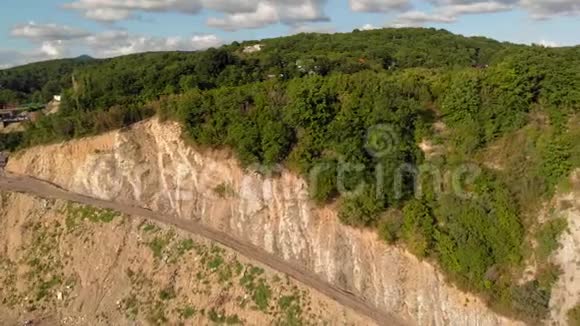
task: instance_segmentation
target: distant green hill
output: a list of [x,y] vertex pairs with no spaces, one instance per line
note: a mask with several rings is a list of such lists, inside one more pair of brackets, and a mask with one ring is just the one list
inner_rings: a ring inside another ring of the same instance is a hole
[[[454,35],[444,30],[406,29],[386,29],[342,34],[303,34],[287,37],[233,44],[217,49],[200,52],[145,53],[104,60],[96,60],[86,56],[70,59],[42,62],[0,71],[0,101],[30,100],[32,96],[46,100],[61,90],[72,87],[72,73],[76,70],[79,81],[91,81],[91,98],[98,94],[97,102],[82,103],[91,107],[111,105],[126,96],[147,100],[162,94],[174,93],[186,89],[197,87],[204,89],[220,86],[233,86],[265,80],[272,76],[285,79],[299,77],[311,72],[326,75],[334,72],[353,73],[365,70],[377,71],[415,67],[435,68],[440,67],[459,67],[490,64],[505,55],[507,50],[513,50],[521,47],[484,38],[470,38]],[[258,43],[263,44],[263,51],[247,54],[243,51],[246,46]]]
[[96,61],[88,56],[82,56],[74,59],[66,59],[49,61],[34,63],[9,69],[0,70],[0,103],[42,102],[50,100],[53,95],[57,95],[64,89],[71,87],[71,74],[75,69],[86,66]]

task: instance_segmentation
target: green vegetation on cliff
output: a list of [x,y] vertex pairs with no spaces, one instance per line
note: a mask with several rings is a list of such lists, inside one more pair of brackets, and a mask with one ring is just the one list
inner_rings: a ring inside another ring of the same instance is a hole
[[[378,228],[380,236],[390,243],[402,242],[421,259],[435,260],[456,285],[483,295],[496,310],[524,319],[539,320],[547,316],[551,285],[558,272],[545,261],[564,226],[548,224],[538,236],[543,247],[534,251],[530,242],[538,225],[533,212],[580,163],[578,116],[580,108],[580,48],[548,48],[501,43],[482,38],[465,38],[441,30],[411,29],[389,29],[332,35],[308,34],[262,41],[263,51],[245,54],[244,47],[258,42],[237,43],[197,53],[150,53],[92,62],[60,77],[70,79],[72,84],[60,83],[65,92],[61,111],[32,124],[22,136],[21,146],[65,140],[123,127],[157,113],[161,118],[180,121],[188,138],[201,145],[232,148],[244,166],[272,175],[281,164],[309,179],[312,199],[321,204],[338,201],[342,222],[357,227]],[[526,260],[535,254],[542,265],[535,281],[520,283]],[[422,151],[418,145],[427,139],[434,152]],[[40,87],[26,86],[13,91],[36,90]],[[0,72],[0,82],[12,72]],[[13,138],[5,147],[15,148]]]

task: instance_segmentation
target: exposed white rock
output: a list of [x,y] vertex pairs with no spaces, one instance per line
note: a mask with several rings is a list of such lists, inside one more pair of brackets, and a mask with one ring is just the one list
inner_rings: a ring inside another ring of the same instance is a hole
[[[11,160],[8,167],[10,171],[25,173],[48,180],[68,189],[101,198],[112,199],[191,219],[195,219],[260,247],[287,260],[298,263],[325,279],[350,291],[378,307],[421,325],[509,325],[518,323],[499,316],[489,310],[482,301],[447,284],[435,267],[420,261],[402,249],[388,246],[379,240],[374,232],[357,230],[340,224],[332,208],[318,208],[309,201],[306,184],[302,179],[286,171],[275,178],[267,178],[254,173],[246,173],[231,156],[223,152],[196,151],[182,141],[180,128],[174,124],[160,124],[156,119],[138,124],[131,129],[84,140],[32,149]],[[229,184],[236,195],[223,199],[213,190],[221,184]]]

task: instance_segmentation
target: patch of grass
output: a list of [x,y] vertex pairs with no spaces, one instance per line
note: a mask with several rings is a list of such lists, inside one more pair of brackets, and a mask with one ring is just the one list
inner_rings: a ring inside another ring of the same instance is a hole
[[246,268],[244,274],[240,280],[240,284],[251,294],[252,299],[256,305],[259,310],[266,311],[269,306],[272,293],[271,289],[264,278],[260,277],[264,272],[264,270],[260,268],[254,266]]
[[299,300],[294,296],[283,296],[278,300],[278,304],[279,306],[282,310],[286,310],[294,304],[294,303]]
[[169,286],[160,291],[159,296],[160,299],[164,301],[167,301],[176,298],[176,295],[175,290],[173,286]]
[[263,274],[263,269],[251,266],[248,266],[244,272],[244,274],[240,280],[240,284],[244,287],[249,290],[253,290],[255,287],[255,281],[257,277]]
[[166,325],[168,321],[165,311],[165,307],[162,302],[156,302],[155,304],[149,313],[147,319],[151,324],[156,325]]
[[229,315],[231,316],[226,315],[225,311],[223,310],[218,312],[213,307],[208,313],[208,318],[213,322],[219,324],[235,325],[239,325],[243,323],[243,321],[236,315]]
[[541,287],[547,289],[551,289],[558,280],[562,272],[561,268],[558,266],[550,263],[539,268],[538,273],[537,279]]
[[238,276],[242,274],[244,268],[242,264],[238,261],[236,260],[234,263],[234,267],[235,275]]
[[272,294],[271,288],[268,286],[262,278],[258,283],[258,284],[254,292],[252,297],[254,302],[261,311],[267,311],[270,304],[270,301]]
[[73,204],[69,204],[66,209],[66,215],[65,224],[69,230],[73,230],[77,228],[82,221],[88,220],[94,223],[109,223],[111,222],[121,215],[117,212],[112,210],[106,209],[100,209],[88,206]]
[[289,296],[282,296],[278,301],[278,306],[282,313],[281,319],[279,321],[279,325],[296,326],[304,324],[301,316],[302,312],[299,296],[295,295],[291,295]]
[[236,315],[229,315],[231,316],[227,316],[226,319],[225,323],[228,325],[239,325],[243,324],[243,321]]
[[216,255],[208,262],[207,267],[211,270],[217,270],[224,262],[224,260],[222,256],[220,255]]
[[543,225],[539,230],[536,235],[536,239],[538,244],[537,252],[539,257],[544,260],[548,258],[553,252],[559,248],[559,239],[562,233],[567,229],[568,225],[566,220],[562,218],[552,220]]
[[186,240],[181,240],[178,244],[176,248],[177,254],[177,256],[181,257],[182,256],[186,253],[192,250],[195,246],[195,244],[193,240],[191,239],[184,239]]
[[567,312],[568,324],[570,326],[580,326],[580,304],[577,304],[576,306],[571,309]]
[[231,186],[230,184],[224,182],[217,186],[213,189],[216,194],[221,198],[223,199],[235,196],[235,192]]
[[512,303],[511,301],[513,311],[517,312],[524,318],[529,319],[529,321],[540,321],[545,319],[549,314],[549,304],[551,296],[551,289],[546,289],[537,281],[532,281],[516,287],[511,290]]
[[39,301],[46,297],[50,292],[53,288],[61,284],[61,280],[60,277],[54,276],[50,279],[51,280],[41,282],[38,289],[37,288],[36,296],[36,300]]
[[232,267],[231,269],[230,265],[224,265],[223,267],[219,269],[218,273],[219,281],[222,283],[229,281],[232,277],[233,276]]
[[160,259],[162,258],[166,248],[171,242],[174,236],[175,235],[171,232],[168,233],[161,236],[156,236],[153,240],[148,243],[149,248],[152,250],[154,257]]
[[147,223],[143,225],[142,230],[147,233],[153,233],[159,230],[159,229],[156,225],[148,223]]
[[[28,229],[32,234],[30,245],[26,246],[23,258],[23,262],[28,265],[28,272],[24,275],[28,284],[25,294],[32,295],[34,303],[38,303],[42,306],[42,302],[48,303],[55,300],[55,296],[51,295],[54,288],[63,284],[63,263],[57,250],[57,247],[60,242],[62,233],[62,226],[58,223],[38,222],[30,225]],[[32,300],[28,304],[33,304]],[[39,307],[35,306],[35,309]]]
[[182,319],[190,319],[196,315],[198,311],[192,306],[186,306],[180,310],[180,315]]
[[20,296],[17,291],[16,287],[17,275],[17,265],[9,259],[4,257],[0,257],[0,271],[2,271],[0,274],[0,292],[1,304],[6,305],[12,309],[20,300]]
[[122,306],[125,311],[125,313],[126,317],[132,320],[134,320],[137,316],[139,312],[139,307],[140,303],[135,294],[131,294],[128,298],[125,298],[122,302]]
[[157,258],[161,258],[163,253],[164,248],[166,247],[168,243],[165,238],[160,237],[156,237],[148,244],[149,248],[153,251],[154,256]]

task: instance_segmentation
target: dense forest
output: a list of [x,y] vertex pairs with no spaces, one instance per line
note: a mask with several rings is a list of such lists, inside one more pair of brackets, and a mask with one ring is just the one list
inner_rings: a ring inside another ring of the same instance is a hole
[[71,75],[75,69],[84,67],[96,60],[86,56],[82,56],[74,59],[68,59],[58,60],[36,63],[5,70],[0,70],[0,104],[5,103],[15,104],[30,103],[45,103],[53,98],[53,96],[61,93],[63,89],[70,88],[72,85]]
[[[515,45],[476,37],[468,38],[433,29],[386,29],[342,34],[305,34],[256,42],[236,43],[195,53],[148,53],[103,60],[59,61],[0,71],[1,101],[42,96],[60,90],[64,95],[61,111],[29,125],[24,134],[0,137],[1,147],[11,149],[95,134],[128,125],[156,114],[162,118],[180,121],[187,137],[199,145],[233,148],[243,166],[273,174],[280,165],[291,169],[309,179],[312,199],[321,204],[336,202],[342,222],[355,227],[374,228],[387,243],[403,245],[420,258],[435,261],[457,286],[481,294],[499,312],[533,322],[547,318],[551,287],[560,272],[548,259],[566,225],[558,218],[540,226],[536,215],[540,204],[551,197],[558,187],[565,187],[571,170],[580,166],[580,49]],[[519,282],[528,262],[535,260],[539,270],[533,281]],[[427,139],[436,153],[425,153],[418,145]],[[262,51],[247,53],[246,46],[261,43]],[[468,195],[453,190],[453,181],[459,182]],[[445,175],[457,174],[459,180],[446,180]]]

